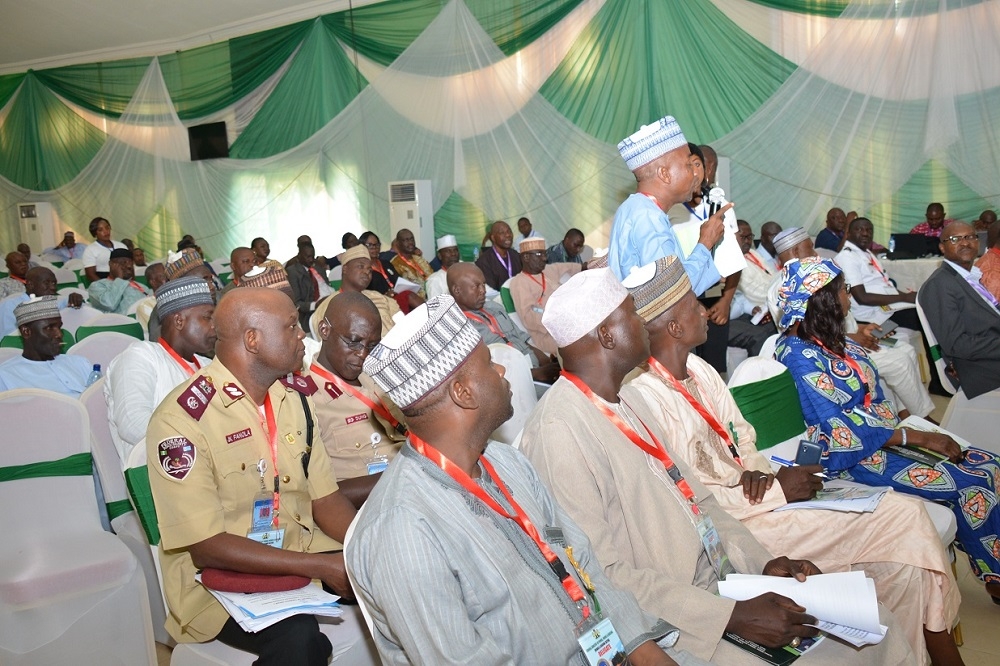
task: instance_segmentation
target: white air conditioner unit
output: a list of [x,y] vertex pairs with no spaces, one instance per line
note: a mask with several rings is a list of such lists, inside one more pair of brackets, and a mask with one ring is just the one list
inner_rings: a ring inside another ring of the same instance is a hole
[[383,240],[383,246],[387,247],[401,229],[409,229],[414,235],[417,247],[423,251],[425,259],[429,261],[435,255],[434,210],[432,198],[432,182],[429,180],[390,181],[388,185],[391,238]]
[[62,232],[51,203],[39,202],[35,203],[21,203],[17,205],[21,242],[28,244],[34,254],[39,255],[46,249],[54,246],[61,240]]

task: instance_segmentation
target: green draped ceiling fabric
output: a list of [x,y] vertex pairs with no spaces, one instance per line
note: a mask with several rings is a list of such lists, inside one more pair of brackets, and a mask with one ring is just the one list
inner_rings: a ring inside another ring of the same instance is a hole
[[[999,3],[963,0],[389,0],[188,50],[0,76],[0,247],[11,248],[18,240],[16,203],[52,201],[61,223],[87,241],[86,223],[97,214],[111,218],[115,237],[136,237],[151,257],[162,256],[182,233],[192,233],[214,258],[260,234],[270,239],[275,256],[292,256],[295,236],[309,232],[322,252],[334,253],[344,231],[389,234],[387,180],[431,179],[436,235],[455,234],[467,259],[490,221],[527,215],[553,243],[572,225],[584,230],[591,246],[605,245],[614,209],[635,185],[613,147],[622,137],[665,114],[676,115],[690,140],[712,143],[730,162],[732,200],[755,227],[767,219],[819,229],[825,210],[834,204],[872,216],[879,236],[913,226],[930,200],[943,201],[950,216],[967,219],[1000,202],[1000,82]],[[189,161],[186,127],[219,120],[227,122],[232,158],[193,163]]]

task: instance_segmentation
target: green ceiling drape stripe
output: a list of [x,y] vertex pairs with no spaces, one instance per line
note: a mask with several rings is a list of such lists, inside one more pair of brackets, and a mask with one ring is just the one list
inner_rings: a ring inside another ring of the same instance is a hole
[[25,77],[24,73],[0,76],[0,110],[4,107],[21,84]]
[[658,0],[631,0],[627,2],[608,2],[576,41],[566,57],[539,92],[571,121],[597,138],[614,143],[648,123],[668,113],[677,117],[690,141],[707,142],[723,136],[752,114],[794,71],[795,65],[750,37],[710,2],[662,2]]
[[103,144],[106,136],[64,104],[30,72],[25,77],[21,89],[0,129],[0,174],[18,186],[35,190],[50,190],[69,182],[94,156]]
[[75,65],[33,72],[39,82],[53,92],[81,107],[114,118],[119,117],[134,94],[152,59],[147,57],[104,62]]
[[[897,0],[868,0],[863,4],[856,2],[850,13],[850,18],[863,18],[869,16],[876,18],[885,18],[887,7],[892,6],[906,16],[922,14],[937,13],[941,8],[941,0],[905,0],[901,3]],[[851,3],[851,0],[747,0],[756,4],[776,9],[818,16],[831,17],[840,17]],[[945,0],[945,9],[953,9],[978,4],[985,0]]]
[[751,2],[776,9],[821,16],[834,17],[839,16],[850,3],[850,0],[748,0]]
[[434,214],[434,229],[436,238],[449,234],[455,235],[459,245],[461,258],[466,261],[473,261],[473,251],[480,246],[490,221],[485,212],[456,192],[452,192],[448,199]]
[[257,158],[270,156],[287,150],[301,143],[331,120],[350,103],[368,83],[359,74],[323,21],[316,20],[287,71],[257,114],[231,147],[230,155],[235,158]]

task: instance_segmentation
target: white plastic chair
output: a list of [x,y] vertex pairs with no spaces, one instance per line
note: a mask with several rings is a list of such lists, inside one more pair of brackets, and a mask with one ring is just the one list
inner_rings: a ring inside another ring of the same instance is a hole
[[117,326],[134,324],[136,320],[125,315],[114,313],[100,313],[82,324],[88,326]]
[[216,260],[209,262],[209,264],[216,274],[221,274],[231,272],[230,263],[228,259],[216,259]]
[[0,347],[0,363],[1,363],[13,357],[22,355],[23,351],[22,349],[11,347]]
[[136,338],[118,332],[106,331],[94,334],[76,343],[68,349],[67,354],[80,356],[95,364],[100,364],[104,372],[112,360],[134,342],[136,342]]
[[[43,390],[21,389],[0,393],[0,420],[4,425],[5,442],[31,444],[4,447],[4,465],[14,466],[61,460],[85,453],[81,471],[72,475],[14,479],[0,482],[0,502],[13,509],[3,512],[0,525],[4,537],[0,542],[0,663],[7,665],[27,664],[88,663],[152,664],[156,661],[146,584],[135,558],[117,537],[101,529],[89,457],[91,440],[87,412],[79,401]],[[13,507],[31,507],[28,515]]]
[[77,275],[73,270],[64,267],[62,268],[55,268],[51,269],[55,277],[57,284],[67,284],[71,283],[75,284],[79,283]]
[[823,248],[815,248],[816,255],[826,259],[835,259],[838,252],[834,250],[831,250]]
[[[145,577],[155,640],[164,644],[174,644],[165,628],[166,610],[154,559],[141,524],[131,505],[122,470],[123,464],[113,441],[108,421],[108,407],[103,390],[106,378],[102,378],[87,388],[80,397],[80,401],[87,411],[89,416],[93,455],[104,493],[105,500],[109,505],[112,529],[133,554],[142,568]],[[118,501],[128,503],[129,510],[119,515],[112,509]]]
[[82,259],[75,258],[68,261],[64,262],[62,268],[67,270],[74,271],[82,271],[84,267]]
[[1000,423],[1000,388],[970,400],[963,390],[959,390],[951,399],[941,422],[941,427],[966,440],[974,446],[1000,455],[1000,443],[997,438],[997,428]]
[[505,367],[505,377],[510,384],[514,415],[492,433],[491,438],[507,444],[513,443],[523,427],[538,400],[535,385],[532,379],[530,362],[521,352],[503,343],[495,343],[488,346],[492,361]]
[[62,328],[75,335],[77,329],[103,313],[85,303],[85,304],[78,309],[68,307],[59,311],[63,322]]

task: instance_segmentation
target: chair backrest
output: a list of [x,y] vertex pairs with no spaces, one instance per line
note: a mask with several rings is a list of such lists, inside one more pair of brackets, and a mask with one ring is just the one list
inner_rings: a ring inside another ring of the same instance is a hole
[[134,342],[136,338],[114,331],[104,331],[95,333],[71,346],[67,353],[71,355],[82,356],[92,363],[101,365],[102,371],[105,371],[112,360]]
[[[110,505],[123,500],[129,505],[123,510],[131,510],[122,470],[123,465],[113,440],[109,425],[108,406],[103,391],[106,378],[102,378],[90,386],[81,395],[79,400],[88,413],[92,440],[92,448],[94,459],[101,480],[106,502]],[[111,513],[109,506],[109,517],[113,520]]]
[[762,346],[759,356],[770,359],[774,358],[777,342],[780,335],[779,333],[775,333],[766,339]]
[[738,366],[730,378],[729,389],[743,416],[756,429],[758,450],[768,449],[793,438],[797,440],[806,429],[796,386],[787,368],[776,360],[760,356],[749,358]]
[[16,356],[21,356],[22,350],[16,347],[0,347],[0,363],[5,361]]
[[502,342],[489,345],[492,360],[505,367],[505,377],[510,384],[514,414],[491,435],[492,439],[509,444],[513,442],[522,429],[538,400],[531,374],[531,366],[524,354]]
[[925,337],[930,351],[931,359],[928,359],[933,362],[935,370],[942,385],[950,394],[955,395],[959,388],[948,374],[947,369],[948,363],[935,336],[924,311],[917,298],[916,305],[916,310],[922,329],[922,333]]
[[100,313],[88,321],[82,322],[88,326],[112,326],[132,324],[135,320],[125,315],[114,313]]
[[[345,566],[350,584],[355,593],[355,597],[367,625],[369,631],[373,636],[374,632],[374,626],[372,617],[363,595],[359,594],[356,581],[350,567]],[[348,545],[352,538],[356,527],[360,519],[365,506],[362,504],[345,533],[343,544],[345,553]]]
[[100,315],[101,312],[85,303],[79,309],[68,307],[59,311],[63,322],[63,329],[68,331],[75,336],[77,329],[95,317]]
[[824,248],[815,248],[816,255],[827,259],[834,259],[838,253],[837,251]]
[[61,285],[66,284],[71,284],[75,286],[79,283],[76,273],[72,270],[64,267],[62,268],[58,268],[52,269],[57,283]]
[[510,281],[514,278],[510,278],[502,284],[500,290],[500,295],[502,303],[507,313],[515,313],[516,309],[509,289]]
[[144,340],[143,329],[141,324],[137,321],[126,317],[131,322],[129,323],[110,325],[92,325],[90,324],[79,326],[76,331],[75,339],[79,342],[87,338],[100,333],[114,333],[127,336],[139,340]]
[[86,410],[78,400],[52,392],[38,389],[17,389],[0,393],[0,419],[4,429],[3,466],[0,476],[0,501],[9,507],[30,506],[31,520],[26,520],[16,511],[6,511],[0,521],[5,540],[29,542],[31,533],[40,529],[71,533],[89,532],[102,529],[97,506],[90,449],[89,421]]
[[63,263],[62,268],[73,271],[83,271],[83,260],[79,258],[75,258],[70,260]]

